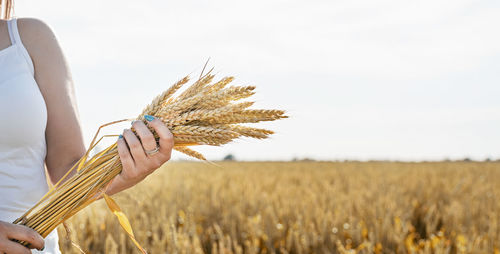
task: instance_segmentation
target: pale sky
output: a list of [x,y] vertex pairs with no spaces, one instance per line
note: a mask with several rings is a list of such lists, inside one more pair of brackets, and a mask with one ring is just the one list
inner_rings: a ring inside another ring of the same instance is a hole
[[[87,144],[100,124],[124,118],[135,117],[151,99],[184,75],[198,73],[209,56],[219,78],[230,74],[236,77],[235,85],[257,85],[256,108],[277,108],[289,110],[290,119],[256,126],[268,127],[278,132],[267,141],[245,139],[221,148],[210,147],[198,149],[215,161],[230,153],[243,160],[287,160],[292,158],[335,159],[361,159],[431,160],[471,158],[475,159],[500,158],[500,14],[500,0],[484,0],[404,1],[398,0],[330,0],[326,1],[272,0],[239,1],[231,0],[197,1],[193,0],[169,1],[90,0],[85,1],[52,0],[44,1],[16,0],[16,14],[20,17],[37,17],[50,25],[58,38],[72,70],[81,119]],[[119,134],[124,126],[106,132]],[[175,154],[173,158],[186,158]]]

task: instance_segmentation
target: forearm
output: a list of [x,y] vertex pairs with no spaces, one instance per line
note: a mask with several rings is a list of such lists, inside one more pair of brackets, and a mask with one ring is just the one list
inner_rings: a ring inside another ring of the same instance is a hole
[[106,189],[105,193],[110,196],[120,192],[129,188],[133,186],[138,182],[145,178],[145,175],[144,178],[142,178],[133,182],[128,182],[124,181],[122,177],[115,177]]
[[[64,177],[63,182],[67,180],[76,174],[76,168],[75,166],[72,170],[71,168],[78,162],[79,159],[74,160],[70,160],[72,161],[59,165],[61,166],[47,168],[48,175],[49,173],[49,178],[52,184],[56,184],[58,182]],[[69,170],[71,169],[71,172],[68,173],[68,169]]]

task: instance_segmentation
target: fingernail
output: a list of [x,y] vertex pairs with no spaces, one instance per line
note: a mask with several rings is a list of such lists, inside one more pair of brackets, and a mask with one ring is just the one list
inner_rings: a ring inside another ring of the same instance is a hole
[[40,249],[37,250],[42,251],[43,251],[45,247],[45,246]]
[[153,121],[155,118],[154,116],[148,115],[144,115],[144,118],[149,122]]
[[120,134],[118,138],[120,139],[123,138],[123,135]]

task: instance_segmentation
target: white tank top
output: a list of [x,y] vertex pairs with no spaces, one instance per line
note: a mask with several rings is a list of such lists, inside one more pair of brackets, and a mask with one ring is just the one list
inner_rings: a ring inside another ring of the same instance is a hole
[[[48,190],[45,172],[44,162],[46,154],[46,145],[45,132],[47,121],[47,111],[44,99],[34,78],[34,67],[30,57],[20,38],[17,27],[17,20],[16,18],[7,21],[9,35],[12,45],[0,51],[0,220],[10,223],[22,215],[37,202]],[[59,253],[57,230],[55,230],[45,238],[45,248],[43,252],[31,251],[35,253]]]

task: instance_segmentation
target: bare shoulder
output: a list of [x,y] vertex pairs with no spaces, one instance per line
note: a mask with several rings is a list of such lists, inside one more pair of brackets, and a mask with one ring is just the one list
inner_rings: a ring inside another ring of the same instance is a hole
[[33,18],[19,18],[17,22],[19,33],[23,42],[23,43],[27,43],[35,41],[39,43],[43,41],[47,41],[55,39],[55,35],[49,25],[43,21],[39,19]]
[[61,48],[51,27],[41,20],[34,18],[19,18],[17,23],[20,37],[32,60],[35,71],[35,78],[44,96],[48,101],[48,94],[58,92],[64,91],[70,77],[69,67],[68,66]]
[[49,25],[43,21],[39,19],[35,18],[18,18],[17,22],[19,34],[24,45],[35,62],[36,62],[38,56],[42,56],[49,53],[50,49],[59,48],[57,40],[55,35],[53,31]]

